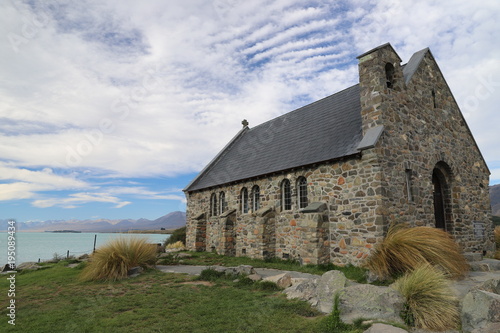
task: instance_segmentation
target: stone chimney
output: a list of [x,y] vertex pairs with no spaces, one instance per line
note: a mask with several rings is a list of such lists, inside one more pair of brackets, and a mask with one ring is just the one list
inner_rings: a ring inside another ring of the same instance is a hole
[[367,130],[377,126],[384,125],[384,116],[387,111],[387,102],[393,98],[393,96],[404,89],[404,81],[400,58],[390,44],[386,43],[363,54],[357,57],[359,61],[358,65],[359,71],[361,110],[363,134],[366,134]]

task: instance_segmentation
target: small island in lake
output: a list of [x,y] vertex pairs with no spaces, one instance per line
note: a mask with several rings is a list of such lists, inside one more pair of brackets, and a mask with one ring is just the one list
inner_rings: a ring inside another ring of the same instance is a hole
[[44,232],[60,233],[81,233],[81,231],[73,230],[54,230],[52,231],[46,231]]

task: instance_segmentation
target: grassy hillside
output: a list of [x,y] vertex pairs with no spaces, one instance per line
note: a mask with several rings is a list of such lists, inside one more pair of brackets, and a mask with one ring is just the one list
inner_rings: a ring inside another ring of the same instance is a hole
[[492,210],[492,214],[496,216],[500,216],[500,184],[498,185],[490,186],[490,198]]

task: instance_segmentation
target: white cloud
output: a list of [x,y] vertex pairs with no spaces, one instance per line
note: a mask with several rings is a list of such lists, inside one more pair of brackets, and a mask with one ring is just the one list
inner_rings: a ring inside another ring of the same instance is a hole
[[[79,205],[87,199],[102,200],[118,205],[124,201],[121,196],[140,194],[141,189],[113,193],[103,188],[88,197],[80,195],[81,191],[99,187],[85,179],[81,170],[87,169],[104,177],[142,177],[175,176],[200,170],[241,127],[240,122],[245,118],[254,126],[273,117],[357,83],[356,55],[390,41],[405,63],[413,53],[429,45],[445,75],[487,161],[496,161],[500,155],[496,125],[500,117],[496,109],[500,102],[496,78],[500,77],[498,61],[497,25],[500,9],[497,1],[441,1],[397,2],[391,0],[338,2],[285,0],[255,1],[220,0],[212,2],[189,0],[181,2],[152,1],[145,4],[134,1],[82,2],[67,4],[58,1],[38,8],[6,2],[0,4],[0,35],[12,37],[0,40],[0,159],[11,163],[1,165],[9,171],[2,176],[0,200],[31,198],[39,205]],[[77,190],[76,196],[61,199],[41,198],[37,193],[53,189]],[[149,197],[183,199],[180,193],[158,193],[152,190]],[[479,98],[476,92],[484,80],[492,82]],[[73,176],[62,175],[71,170],[78,170]],[[42,168],[57,170],[51,173]]]
[[33,201],[32,205],[39,208],[45,208],[57,206],[63,208],[75,208],[80,205],[97,202],[110,203],[115,204],[114,208],[121,208],[131,203],[131,202],[120,200],[119,198],[103,193],[74,193],[65,198],[40,199]]

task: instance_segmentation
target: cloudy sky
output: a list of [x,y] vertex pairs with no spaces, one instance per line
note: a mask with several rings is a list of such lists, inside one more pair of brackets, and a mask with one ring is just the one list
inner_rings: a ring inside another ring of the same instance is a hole
[[247,118],[251,127],[357,83],[358,77],[356,56],[389,41],[405,62],[418,50],[429,46],[442,70],[492,172],[491,184],[500,183],[500,111],[500,39],[499,34],[500,2],[496,0],[425,0],[417,1],[375,0],[329,1],[281,0],[85,1],[27,1],[7,0],[0,3],[0,198],[0,219],[14,218],[19,221],[80,218],[157,218],[172,211],[185,209],[183,188],[241,127],[241,120]]

